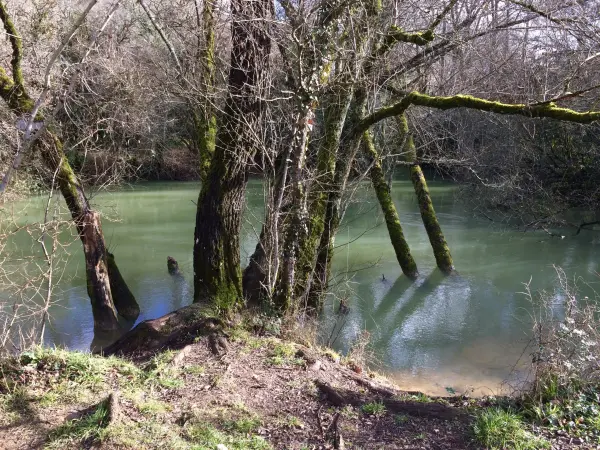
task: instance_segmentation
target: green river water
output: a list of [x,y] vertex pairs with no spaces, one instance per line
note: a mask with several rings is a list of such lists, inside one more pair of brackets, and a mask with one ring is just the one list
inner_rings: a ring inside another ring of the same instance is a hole
[[[361,330],[369,330],[372,350],[380,368],[405,388],[418,389],[433,394],[445,394],[448,387],[457,392],[490,393],[511,387],[526,375],[530,322],[529,304],[522,292],[524,283],[531,280],[532,289],[545,289],[560,297],[553,265],[561,266],[569,276],[579,276],[590,282],[597,280],[600,233],[588,231],[562,239],[554,238],[543,232],[524,233],[500,227],[484,219],[478,218],[456,199],[455,188],[450,184],[431,183],[433,201],[453,255],[458,274],[447,278],[437,271],[410,182],[395,181],[392,190],[406,235],[421,274],[415,283],[401,275],[380,211],[368,184],[362,185],[348,211],[336,241],[337,251],[334,261],[336,295],[349,298],[349,314],[338,321],[334,332],[336,301],[332,294],[322,318],[324,339],[335,337],[334,347],[345,352]],[[196,200],[200,185],[196,183],[153,183],[137,185],[95,195],[93,202],[105,215],[119,220],[103,222],[106,240],[142,310],[139,320],[157,317],[191,302],[192,246]],[[68,248],[71,255],[56,287],[50,325],[46,330],[45,343],[87,350],[93,338],[93,323],[85,285],[84,263],[79,242]],[[251,181],[248,189],[246,222],[242,234],[242,263],[246,262],[256,243],[262,217],[263,189],[260,181]],[[15,207],[21,222],[40,220],[45,199],[39,198]],[[9,262],[39,249],[24,234],[4,250]],[[168,275],[166,268],[167,255],[179,260],[186,282],[178,282]]]

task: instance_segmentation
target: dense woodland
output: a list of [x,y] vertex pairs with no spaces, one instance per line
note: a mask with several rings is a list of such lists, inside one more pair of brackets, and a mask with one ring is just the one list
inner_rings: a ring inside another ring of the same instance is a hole
[[[195,237],[189,236],[194,256],[194,302],[210,305],[221,315],[247,305],[287,317],[318,312],[329,283],[335,236],[357,184],[368,180],[376,193],[400,267],[412,279],[419,273],[402,230],[401,216],[391,199],[389,180],[396,166],[408,167],[438,269],[450,275],[455,265],[435,213],[424,173],[435,173],[461,181],[463,196],[476,205],[475,212],[525,228],[543,227],[561,220],[561,213],[577,207],[583,214],[577,230],[595,223],[599,197],[598,119],[599,3],[591,2],[491,0],[403,1],[174,1],[93,1],[78,5],[64,1],[0,2],[0,15],[5,33],[0,76],[2,100],[2,193],[4,200],[34,183],[61,192],[84,249],[88,290],[97,330],[119,330],[117,316],[136,318],[140,310],[117,267],[118,256],[107,252],[99,214],[89,200],[89,192],[128,179],[199,178],[203,184],[198,196]],[[247,267],[241,267],[239,241],[247,181],[251,175],[264,178],[266,211],[259,240]]]

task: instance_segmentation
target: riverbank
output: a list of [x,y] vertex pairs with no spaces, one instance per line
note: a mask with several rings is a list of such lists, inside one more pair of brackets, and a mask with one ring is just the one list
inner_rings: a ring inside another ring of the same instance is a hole
[[485,448],[485,438],[506,439],[500,448],[596,448],[581,439],[522,423],[515,414],[503,412],[497,406],[507,401],[458,397],[437,398],[400,390],[378,375],[369,373],[354,362],[330,351],[282,340],[275,337],[256,336],[243,329],[234,329],[227,332],[227,342],[214,343],[210,337],[201,337],[156,354],[141,355],[133,359],[105,358],[83,353],[38,348],[17,358],[4,360],[0,366],[0,441],[5,450],[42,448],[57,449],[101,448],[106,449],[324,449],[330,448],[363,449],[466,449]]

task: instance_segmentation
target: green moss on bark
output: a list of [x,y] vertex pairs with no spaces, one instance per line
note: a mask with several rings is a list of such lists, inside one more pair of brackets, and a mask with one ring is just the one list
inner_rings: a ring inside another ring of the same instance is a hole
[[363,137],[363,148],[368,158],[372,160],[372,166],[370,172],[370,177],[380,205],[383,211],[389,235],[398,261],[404,274],[411,279],[415,279],[418,275],[418,271],[417,266],[411,254],[409,246],[405,238],[397,211],[394,204],[392,197],[381,166],[379,156],[369,132],[366,132]]
[[397,102],[391,105],[383,107],[366,117],[353,130],[354,135],[361,135],[373,125],[384,119],[404,114],[409,106],[414,105],[434,108],[444,110],[458,108],[465,108],[507,115],[519,115],[532,118],[547,118],[584,124],[592,123],[600,120],[600,111],[588,111],[580,112],[567,108],[562,108],[551,102],[532,104],[510,104],[483,99],[468,95],[459,95],[443,97],[431,96],[414,91],[409,93]]
[[454,266],[450,251],[440,226],[435,213],[426,181],[422,171],[419,165],[415,165],[411,167],[411,178],[418,200],[421,216],[429,238],[433,250],[437,265],[444,273],[450,273],[454,271]]
[[203,106],[203,110],[196,119],[198,125],[199,140],[198,144],[199,152],[199,156],[200,172],[202,180],[206,180],[215,148],[217,132],[217,121],[214,109],[211,102],[214,102],[216,72],[215,59],[215,29],[214,6],[212,0],[205,0],[203,8],[204,46],[200,56],[202,60],[202,79],[205,91],[205,99]]
[[400,137],[403,141],[403,145],[401,155],[402,160],[413,164],[410,169],[411,179],[418,200],[421,217],[434,253],[437,265],[444,273],[451,273],[454,269],[452,257],[440,225],[437,219],[427,184],[421,168],[417,163],[417,155],[412,135],[409,131],[408,121],[405,114],[401,114],[397,119]]

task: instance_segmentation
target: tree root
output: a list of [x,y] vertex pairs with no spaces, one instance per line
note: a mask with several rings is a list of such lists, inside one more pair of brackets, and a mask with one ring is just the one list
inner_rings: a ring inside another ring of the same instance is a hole
[[374,398],[371,396],[357,393],[353,391],[341,388],[336,388],[325,382],[318,380],[314,381],[319,390],[326,395],[331,403],[336,406],[341,407],[348,405],[359,407],[367,403],[377,400],[383,403],[388,411],[394,413],[412,415],[410,416],[447,420],[453,420],[459,418],[465,414],[465,413],[451,406],[441,404],[436,402],[426,403],[408,400],[399,400],[393,397],[391,398],[386,396]]
[[220,319],[213,317],[207,317],[207,311],[204,305],[197,303],[177,310],[158,318],[142,322],[110,345],[94,352],[108,356],[117,354],[124,355],[140,354],[154,351],[168,346],[181,347],[190,342],[190,338],[220,331],[224,324]]

